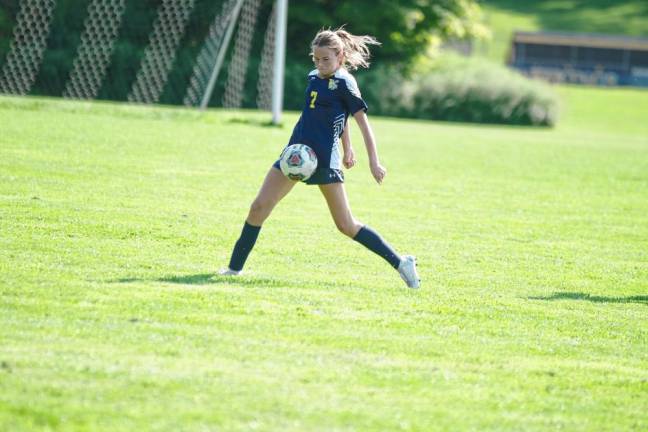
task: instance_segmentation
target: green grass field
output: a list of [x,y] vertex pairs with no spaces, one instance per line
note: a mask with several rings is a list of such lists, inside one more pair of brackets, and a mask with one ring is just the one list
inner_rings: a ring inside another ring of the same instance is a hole
[[481,54],[497,62],[505,62],[510,49],[512,36],[515,31],[564,31],[586,33],[597,33],[632,36],[648,36],[648,3],[643,0],[528,0],[524,1],[510,0],[484,0],[482,4],[485,20],[492,33],[492,39],[477,44],[476,53]]
[[399,251],[418,255],[423,288],[409,291],[392,268],[359,245],[337,233],[317,188],[298,185],[266,223],[243,278],[221,278],[214,272],[225,264],[261,180],[288,138],[297,114],[286,114],[284,128],[265,127],[266,113],[214,111],[203,114],[180,109],[28,98],[0,97],[0,430],[130,431],[135,430],[279,430],[283,431],[494,430],[645,431],[648,427],[648,102],[646,91],[562,87],[563,117],[556,129],[468,125],[372,118],[387,176],[383,186],[373,184],[357,127],[352,134],[360,165],[347,173],[348,192],[356,217],[380,231]]

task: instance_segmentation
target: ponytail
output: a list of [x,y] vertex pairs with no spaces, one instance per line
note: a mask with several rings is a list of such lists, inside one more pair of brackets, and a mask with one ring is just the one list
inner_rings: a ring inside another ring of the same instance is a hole
[[354,35],[346,31],[343,26],[335,30],[321,30],[315,37],[311,44],[311,49],[318,47],[327,47],[334,50],[337,56],[341,51],[344,56],[344,66],[350,70],[357,70],[359,67],[368,68],[370,65],[369,61],[370,55],[369,45],[381,45],[373,36],[365,35]]

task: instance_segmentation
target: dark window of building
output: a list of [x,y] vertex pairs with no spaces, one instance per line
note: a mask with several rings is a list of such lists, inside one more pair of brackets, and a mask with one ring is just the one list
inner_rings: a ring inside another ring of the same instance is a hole
[[580,66],[590,67],[603,66],[608,66],[621,68],[624,64],[624,50],[618,49],[583,47],[578,47],[577,54],[577,64]]
[[639,67],[648,67],[648,51],[633,50],[630,54],[630,66]]
[[525,61],[532,62],[557,63],[562,64],[571,62],[571,47],[558,45],[532,44],[527,44],[525,47]]

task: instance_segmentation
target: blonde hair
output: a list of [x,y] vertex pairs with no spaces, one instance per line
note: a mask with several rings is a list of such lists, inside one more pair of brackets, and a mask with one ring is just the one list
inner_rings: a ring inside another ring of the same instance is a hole
[[371,65],[368,61],[370,57],[370,53],[368,45],[381,45],[374,37],[367,35],[354,35],[344,30],[344,26],[342,26],[335,30],[327,29],[323,29],[318,32],[311,44],[311,55],[315,47],[325,47],[333,50],[337,56],[342,52],[344,57],[343,63],[344,67],[350,70],[355,70],[359,67],[367,68]]

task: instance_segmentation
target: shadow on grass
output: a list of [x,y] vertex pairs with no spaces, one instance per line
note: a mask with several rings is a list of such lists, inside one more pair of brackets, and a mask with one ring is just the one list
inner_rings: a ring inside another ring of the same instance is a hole
[[287,287],[295,285],[283,280],[256,277],[248,275],[242,276],[223,276],[213,273],[201,273],[203,274],[183,275],[175,275],[152,279],[124,278],[118,279],[110,282],[119,283],[148,282],[158,282],[179,284],[188,285],[212,285],[223,284],[262,287]]
[[562,292],[560,293],[555,293],[550,296],[538,297],[528,297],[528,299],[535,300],[543,300],[547,301],[562,300],[581,300],[599,303],[638,303],[648,305],[648,295],[644,295],[624,297],[616,297],[594,296],[586,293],[572,292]]
[[283,124],[275,124],[270,120],[264,120],[244,118],[235,117],[226,121],[230,122],[228,123],[249,125],[270,128],[274,128],[283,129]]

